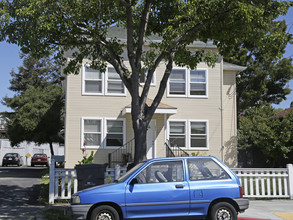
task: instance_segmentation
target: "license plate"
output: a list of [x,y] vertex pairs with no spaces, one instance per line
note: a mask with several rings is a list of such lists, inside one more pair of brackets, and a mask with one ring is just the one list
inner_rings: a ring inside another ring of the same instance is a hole
[[12,160],[12,158],[8,158],[8,160]]
[[38,161],[41,161],[41,159],[38,159]]

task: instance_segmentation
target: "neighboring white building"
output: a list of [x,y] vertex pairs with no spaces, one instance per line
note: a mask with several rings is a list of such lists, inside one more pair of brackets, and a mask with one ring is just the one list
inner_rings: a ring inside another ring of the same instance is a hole
[[[12,147],[9,140],[7,139],[0,139],[0,166],[2,166],[2,160],[5,154],[8,153],[19,153],[21,157],[23,164],[23,165],[27,165],[30,166],[31,164],[31,157],[36,153],[43,153],[47,154],[48,157],[51,157],[51,154],[49,144],[43,144],[39,146],[36,144],[32,142],[30,143],[26,142],[22,142],[18,147]],[[64,145],[60,145],[55,143],[53,145],[55,155],[64,155]]]

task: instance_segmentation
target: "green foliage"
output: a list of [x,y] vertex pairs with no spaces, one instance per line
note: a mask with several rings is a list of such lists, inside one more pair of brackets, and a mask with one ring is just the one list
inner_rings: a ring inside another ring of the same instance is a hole
[[237,87],[238,109],[239,112],[243,112],[244,110],[254,106],[266,103],[273,104],[271,103],[277,104],[286,99],[286,95],[290,94],[291,89],[287,87],[287,83],[293,78],[293,71],[292,58],[286,58],[282,57],[285,52],[285,48],[287,44],[292,42],[292,34],[286,33],[286,25],[285,21],[275,21],[273,16],[271,19],[263,29],[259,29],[256,31],[263,34],[261,41],[255,41],[252,39],[247,39],[243,42],[239,42],[232,51],[229,57],[225,57],[227,61],[243,66],[247,66],[247,69],[239,74],[240,77],[237,78]]
[[268,105],[264,106],[251,108],[245,111],[244,115],[240,116],[239,123],[239,130],[238,139],[239,149],[248,151],[254,148],[258,149],[269,159],[265,162],[273,167],[277,167],[281,163],[283,159],[288,157],[288,155],[293,149],[293,111],[284,118],[273,117],[279,111]]
[[59,133],[63,126],[62,113],[63,115],[63,92],[61,86],[60,75],[58,67],[54,66],[48,57],[38,60],[27,54],[24,58],[24,62],[22,67],[19,67],[19,73],[11,72],[12,76],[10,90],[16,92],[16,94],[13,98],[4,97],[2,102],[15,111],[13,114],[9,114],[9,119],[7,133],[12,145],[14,146],[24,141],[33,141],[39,144],[49,143],[51,148],[51,152],[53,155],[52,143],[63,141]]
[[91,151],[91,154],[89,156],[85,155],[83,157],[82,161],[78,161],[79,164],[89,164],[93,162],[94,156],[94,151]]

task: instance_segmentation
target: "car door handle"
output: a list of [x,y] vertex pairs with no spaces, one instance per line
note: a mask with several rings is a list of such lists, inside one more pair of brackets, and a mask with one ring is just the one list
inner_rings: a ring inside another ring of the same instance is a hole
[[185,187],[181,184],[179,184],[174,186],[177,188],[183,188]]

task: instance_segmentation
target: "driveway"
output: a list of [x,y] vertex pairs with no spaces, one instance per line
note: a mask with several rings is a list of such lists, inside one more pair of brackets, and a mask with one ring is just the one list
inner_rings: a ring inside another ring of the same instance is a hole
[[26,220],[35,219],[36,215],[44,210],[45,206],[39,205],[37,199],[39,195],[40,183],[40,172],[45,168],[39,167],[34,168],[26,167],[0,167],[0,220],[9,220],[13,219],[22,220]]

